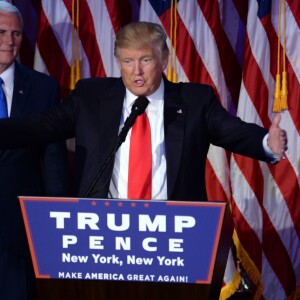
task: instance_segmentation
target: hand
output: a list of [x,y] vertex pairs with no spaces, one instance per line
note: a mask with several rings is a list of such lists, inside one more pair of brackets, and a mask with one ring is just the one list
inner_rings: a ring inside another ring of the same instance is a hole
[[268,145],[269,147],[272,151],[277,157],[277,161],[279,161],[285,158],[285,151],[288,149],[287,144],[287,136],[286,131],[280,128],[279,124],[281,119],[281,115],[277,114],[274,118],[271,126],[269,130]]

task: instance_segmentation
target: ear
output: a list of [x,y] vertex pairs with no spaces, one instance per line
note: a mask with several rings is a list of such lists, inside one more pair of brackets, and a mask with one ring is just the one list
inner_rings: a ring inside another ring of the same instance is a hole
[[168,62],[168,57],[164,59],[163,59],[161,64],[162,70],[163,71],[167,68]]
[[119,57],[116,56],[115,58],[116,58],[119,69],[121,70],[121,62],[119,58]]

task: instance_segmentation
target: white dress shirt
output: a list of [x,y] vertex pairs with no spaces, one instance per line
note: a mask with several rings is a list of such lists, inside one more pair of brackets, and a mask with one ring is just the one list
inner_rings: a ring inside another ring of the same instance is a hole
[[[146,112],[149,119],[151,130],[152,154],[152,199],[159,200],[167,200],[167,186],[166,163],[166,159],[164,137],[164,122],[163,118],[164,112],[164,103],[163,99],[164,91],[164,84],[162,79],[159,89],[155,93],[148,97],[149,103],[146,109]],[[124,142],[120,147],[116,154],[112,178],[109,190],[109,197],[114,198],[127,199],[128,168],[129,160],[129,154],[131,130],[130,130]],[[137,97],[128,90],[126,88],[126,93],[123,106],[122,118],[119,131],[121,130],[126,119],[129,115],[133,104]]]
[[7,105],[8,115],[9,117],[11,113],[12,101],[13,94],[14,80],[14,73],[15,67],[14,62],[10,67],[1,74],[0,75],[4,83],[3,83],[2,87],[6,97]]

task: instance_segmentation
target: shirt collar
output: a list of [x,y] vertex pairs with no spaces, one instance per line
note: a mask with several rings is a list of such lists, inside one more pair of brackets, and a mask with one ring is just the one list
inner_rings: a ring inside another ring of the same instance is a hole
[[13,87],[14,79],[15,63],[13,63],[10,67],[1,74],[1,78],[2,78],[6,87],[6,88],[11,90]]
[[[152,95],[148,96],[147,97],[147,98],[151,104],[152,105],[156,106],[157,105],[163,100],[164,90],[164,83],[163,78],[159,87]],[[137,98],[137,96],[132,93],[126,88],[125,105],[126,108],[130,110],[134,102]]]

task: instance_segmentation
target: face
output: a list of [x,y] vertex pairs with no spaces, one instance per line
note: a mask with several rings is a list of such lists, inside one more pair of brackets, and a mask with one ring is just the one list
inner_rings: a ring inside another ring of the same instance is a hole
[[168,58],[162,59],[156,49],[149,47],[151,48],[139,49],[134,49],[122,48],[118,49],[118,53],[117,57],[118,63],[123,81],[128,90],[137,96],[148,96],[152,94],[159,88],[162,78],[162,73],[166,67]]
[[22,40],[22,24],[17,15],[13,13],[0,13],[0,73],[6,70],[14,61],[18,55]]

